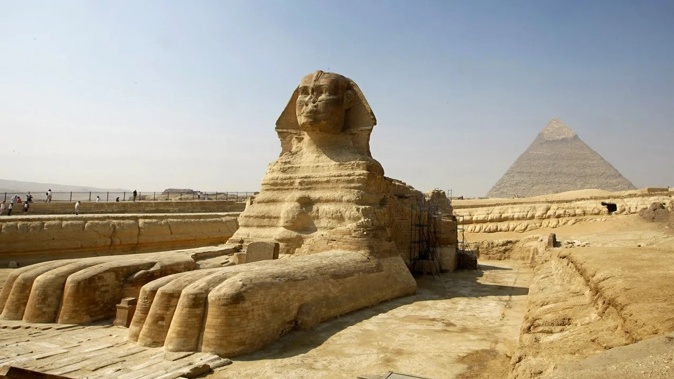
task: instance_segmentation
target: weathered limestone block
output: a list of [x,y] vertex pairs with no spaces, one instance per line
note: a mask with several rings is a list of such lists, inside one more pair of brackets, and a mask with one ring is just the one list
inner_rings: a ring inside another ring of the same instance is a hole
[[476,200],[456,205],[454,211],[461,219],[466,231],[476,233],[509,232],[523,232],[546,227],[558,227],[566,225],[571,225],[579,221],[600,221],[607,216],[607,210],[600,202],[606,201],[617,204],[617,211],[613,214],[633,214],[648,209],[653,202],[668,204],[671,199],[667,196],[654,196],[648,192],[634,191],[625,191],[611,194],[593,199],[581,198],[577,199],[544,201],[540,197],[519,199],[512,199],[512,204],[497,204],[490,200]]
[[235,264],[242,264],[246,263],[246,253],[244,252],[238,252],[233,254],[232,261]]
[[122,298],[121,303],[116,306],[117,310],[115,319],[113,325],[125,327],[128,327],[131,321],[136,308],[137,300],[138,299],[131,297],[127,298]]
[[173,253],[89,258],[78,260],[61,260],[36,264],[15,270],[9,275],[0,293],[0,318],[33,322],[84,323],[114,317],[117,303],[124,297],[137,297],[141,287],[152,280],[178,272],[194,270],[196,266],[195,261],[185,254]]
[[279,255],[279,242],[258,241],[249,243],[246,249],[246,263],[250,263],[263,260],[269,260],[278,259]]
[[456,246],[450,246],[443,246],[438,248],[438,252],[440,267],[441,270],[445,272],[451,272],[456,270],[457,266],[457,255]]
[[237,218],[238,214],[184,214],[180,215],[112,215],[48,216],[32,216],[28,218],[3,219],[0,229],[0,267],[12,260],[22,265],[57,259],[89,257],[102,254],[116,254],[128,252],[142,252],[159,251],[163,249],[188,248],[225,243],[234,233],[238,227]]

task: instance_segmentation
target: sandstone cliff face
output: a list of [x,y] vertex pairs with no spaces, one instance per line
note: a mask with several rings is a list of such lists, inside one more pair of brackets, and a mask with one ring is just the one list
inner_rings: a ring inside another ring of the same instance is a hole
[[575,132],[558,119],[553,118],[527,149],[513,164],[498,182],[487,192],[487,197],[496,198],[526,197],[584,189],[601,189],[611,191],[622,191],[635,189],[634,185],[626,179],[609,163],[580,139]]

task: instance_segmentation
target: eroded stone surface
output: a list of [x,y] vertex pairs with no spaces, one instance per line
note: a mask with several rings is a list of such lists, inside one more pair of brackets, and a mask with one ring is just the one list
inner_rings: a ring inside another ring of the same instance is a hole
[[0,265],[5,267],[11,261],[16,261],[20,266],[55,259],[90,257],[96,255],[106,255],[139,252],[147,252],[221,244],[227,241],[238,228],[237,219],[238,213],[221,213],[216,214],[148,215],[90,215],[68,216],[34,216],[3,219],[0,225]]
[[[414,293],[417,287],[403,259],[410,250],[410,207],[423,199],[424,195],[401,182],[384,177],[381,165],[370,155],[369,137],[376,120],[362,93],[354,82],[340,75],[318,71],[303,78],[275,126],[283,147],[280,157],[269,166],[258,195],[250,199],[239,219],[239,228],[230,240],[254,252],[256,242],[277,243],[284,259],[254,262],[215,270],[203,275],[190,273],[163,278],[143,287],[129,337],[146,346],[164,345],[170,351],[200,350],[231,356],[248,353],[268,344],[294,328],[308,328],[328,319],[393,298]],[[249,257],[237,256],[236,261],[250,262]]]
[[[458,200],[453,203],[455,213],[460,218],[466,232],[479,233],[520,232],[533,231],[544,228],[555,228],[587,221],[603,222],[610,216],[600,202],[605,201],[617,204],[617,210],[613,215],[626,215],[638,213],[654,203],[661,203],[667,206],[671,203],[671,195],[667,190],[659,193],[643,189],[634,191],[612,192],[600,191],[604,193],[590,196],[581,196],[565,199],[563,194],[519,199],[497,200]],[[569,192],[571,197],[574,192]]]
[[77,260],[60,260],[36,264],[14,270],[8,277],[0,293],[0,318],[7,320],[23,320],[27,322],[80,324],[115,317],[116,305],[125,297],[137,297],[142,285],[160,277],[179,272],[193,270],[197,267],[195,262],[187,253],[167,253],[88,258]]

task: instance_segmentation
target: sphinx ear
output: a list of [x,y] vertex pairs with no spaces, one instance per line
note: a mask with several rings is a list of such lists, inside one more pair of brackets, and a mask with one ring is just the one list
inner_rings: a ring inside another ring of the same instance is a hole
[[345,91],[344,96],[344,100],[343,107],[344,109],[348,109],[352,107],[354,105],[356,97],[355,93],[351,90],[350,89]]

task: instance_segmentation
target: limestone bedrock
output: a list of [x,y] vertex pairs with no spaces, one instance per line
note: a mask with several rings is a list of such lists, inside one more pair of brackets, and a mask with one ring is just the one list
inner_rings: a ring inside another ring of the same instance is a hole
[[250,199],[239,219],[239,228],[229,241],[245,248],[253,242],[265,241],[279,244],[282,259],[261,261],[210,270],[201,270],[168,276],[149,283],[141,289],[137,310],[131,323],[129,338],[147,346],[163,346],[170,351],[206,351],[230,357],[252,352],[272,342],[294,328],[307,328],[328,319],[390,299],[414,293],[417,286],[405,263],[410,243],[409,206],[423,200],[423,194],[401,182],[386,178],[382,167],[370,154],[369,139],[376,120],[360,89],[352,80],[337,74],[318,71],[304,77],[277,121],[276,130],[281,142],[281,156],[269,166],[258,195]]

